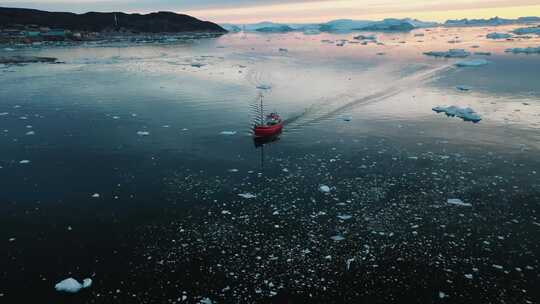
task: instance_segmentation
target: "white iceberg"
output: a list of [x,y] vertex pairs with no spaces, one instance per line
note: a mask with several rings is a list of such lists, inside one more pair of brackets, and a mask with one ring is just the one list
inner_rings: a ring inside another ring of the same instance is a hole
[[461,199],[454,198],[452,199],[448,199],[447,202],[449,204],[458,206],[467,207],[472,207],[472,204],[463,202]]
[[451,106],[445,107],[438,106],[431,109],[437,113],[445,113],[447,116],[452,117],[458,117],[464,120],[465,121],[478,122],[482,120],[481,116],[476,113],[473,109],[469,107],[463,108],[455,106]]
[[90,287],[92,285],[92,281],[90,278],[84,279],[82,284],[80,283],[76,280],[72,278],[68,278],[60,282],[55,285],[55,289],[60,292],[72,293],[76,293],[80,291],[82,289]]
[[476,67],[486,65],[490,62],[484,59],[473,59],[471,60],[467,60],[456,63],[456,66],[461,67]]
[[258,196],[251,193],[241,193],[243,194],[238,194],[238,196],[243,198],[246,199],[250,199],[255,198]]
[[503,33],[493,32],[486,35],[487,40],[488,39],[492,39],[496,40],[503,39],[507,39],[512,37],[513,36],[507,33]]

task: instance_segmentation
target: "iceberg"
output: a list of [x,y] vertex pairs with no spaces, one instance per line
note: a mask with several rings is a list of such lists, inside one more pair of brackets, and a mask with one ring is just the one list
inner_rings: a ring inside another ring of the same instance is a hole
[[529,27],[519,28],[514,30],[513,33],[520,35],[522,35],[535,34],[540,36],[540,26],[536,26],[538,27]]
[[270,22],[259,22],[261,23],[243,25],[243,27],[245,31],[255,32],[268,33],[284,33],[294,31],[295,29],[290,26],[286,24],[282,24]]
[[220,26],[229,32],[238,33],[236,32],[240,32],[243,30],[240,27],[234,24],[219,24]]
[[519,48],[511,48],[506,50],[507,53],[522,54],[540,54],[540,45],[539,47],[535,47]]
[[443,25],[449,27],[474,26],[493,26],[513,24],[520,23],[519,19],[505,19],[497,17],[487,19],[469,19],[451,20],[447,20]]
[[361,20],[341,19],[337,19],[339,20],[334,20],[320,25],[320,31],[333,33],[348,32],[361,29],[373,22],[369,21]]
[[502,33],[494,32],[486,35],[487,40],[488,39],[492,39],[496,40],[501,39],[507,39],[512,37],[513,36],[507,33]]
[[461,61],[457,63],[456,62],[456,66],[461,67],[474,67],[481,66],[489,64],[489,61],[488,61],[484,59],[473,59],[471,60]]
[[476,123],[482,120],[481,116],[476,113],[473,109],[468,107],[466,108],[461,108],[456,106],[442,107],[438,106],[431,109],[437,113],[445,113],[447,116],[452,117],[458,117],[464,120],[465,121],[470,121]]
[[60,282],[55,285],[55,289],[60,292],[72,293],[76,293],[85,288],[89,288],[92,284],[92,280],[90,278],[84,279],[82,284],[80,283],[76,280],[72,278],[68,278]]
[[463,58],[467,57],[471,55],[471,53],[466,51],[463,49],[451,49],[447,52],[443,51],[436,51],[424,52],[424,55],[429,56],[437,57],[454,58]]

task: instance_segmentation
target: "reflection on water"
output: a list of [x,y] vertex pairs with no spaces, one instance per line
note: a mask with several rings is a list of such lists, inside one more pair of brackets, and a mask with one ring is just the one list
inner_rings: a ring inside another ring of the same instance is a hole
[[[0,232],[7,242],[0,250],[9,262],[4,268],[0,292],[6,299],[64,301],[51,286],[70,275],[82,279],[91,275],[96,285],[73,298],[80,303],[124,302],[163,303],[185,298],[195,303],[206,297],[221,302],[311,301],[315,299],[325,302],[359,301],[390,302],[400,299],[426,303],[440,300],[441,293],[458,302],[536,301],[533,284],[537,281],[539,243],[538,218],[540,155],[540,56],[505,54],[505,48],[540,45],[540,37],[495,41],[484,38],[488,32],[511,30],[507,28],[440,28],[402,33],[375,33],[378,43],[354,43],[353,34],[230,34],[214,39],[192,40],[169,44],[121,44],[21,50],[16,52],[58,57],[65,65],[0,66],[0,179],[1,183]],[[253,105],[261,85],[272,87],[265,97],[266,110],[279,112],[286,120],[283,134],[265,141],[252,138]],[[440,59],[423,56],[424,51],[447,51],[450,47],[490,53],[487,66],[473,68],[456,68],[456,59]],[[483,117],[479,125],[433,113],[434,106],[471,107]],[[460,199],[473,207],[450,205],[447,199]],[[470,91],[458,90],[457,86],[470,86]],[[327,185],[329,192],[320,192],[321,185]],[[336,41],[347,40],[342,47]]]

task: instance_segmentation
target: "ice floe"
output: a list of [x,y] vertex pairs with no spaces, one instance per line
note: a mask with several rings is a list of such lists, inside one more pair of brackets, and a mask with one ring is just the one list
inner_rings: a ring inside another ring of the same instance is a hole
[[488,61],[484,59],[473,59],[471,60],[467,60],[456,63],[456,66],[461,67],[474,67],[481,66],[489,64],[489,61]]
[[456,86],[456,89],[460,91],[469,91],[473,88],[471,86],[463,85],[460,85]]
[[466,51],[463,49],[451,49],[448,51],[434,51],[424,52],[424,55],[429,56],[437,57],[454,58],[463,58],[467,57],[471,55],[471,53]]
[[506,50],[507,53],[522,54],[540,54],[540,45],[539,47],[535,47],[519,48],[511,48]]
[[488,39],[492,39],[496,40],[501,39],[507,39],[512,37],[512,35],[507,33],[503,33],[493,32],[486,35],[487,40]]
[[249,199],[256,198],[257,196],[257,195],[250,193],[241,193],[243,194],[238,194],[238,196],[243,198],[245,199]]
[[345,240],[345,239],[346,238],[341,235],[334,235],[336,236],[332,236],[331,239],[336,242],[339,242]]
[[463,108],[455,106],[451,106],[445,107],[438,106],[431,109],[434,111],[438,113],[444,113],[448,116],[453,117],[458,117],[466,121],[478,122],[482,120],[481,116],[476,113],[473,109],[469,107]]
[[264,84],[260,84],[262,85],[259,85],[255,88],[262,90],[268,90],[272,89],[272,86],[270,85]]
[[463,202],[461,199],[456,198],[452,198],[447,200],[447,204],[449,204],[459,206],[468,207],[472,207],[472,204]]
[[540,26],[535,26],[537,27],[529,27],[519,28],[514,30],[513,33],[520,35],[522,35],[535,34],[540,36]]
[[84,279],[82,284],[80,283],[76,280],[72,278],[68,278],[60,282],[55,285],[55,289],[60,292],[72,293],[76,293],[85,288],[89,288],[92,284],[92,280],[90,278]]

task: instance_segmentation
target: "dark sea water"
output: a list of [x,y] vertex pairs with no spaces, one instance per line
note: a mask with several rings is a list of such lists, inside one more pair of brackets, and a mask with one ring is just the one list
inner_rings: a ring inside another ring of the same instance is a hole
[[[505,47],[537,45],[540,39],[495,42],[476,37],[490,29],[439,30],[427,33],[423,43],[411,34],[379,34],[385,45],[347,45],[341,48],[320,40],[351,39],[352,35],[234,35],[169,44],[112,44],[15,50],[21,54],[53,56],[66,63],[0,67],[0,303],[537,303],[540,261],[540,56],[504,54]],[[268,110],[278,110],[287,121],[283,135],[275,141],[260,145],[249,133],[260,84],[272,85],[264,94]],[[488,66],[456,69],[454,60],[426,58],[422,51],[469,47],[477,43],[482,51],[492,51]],[[432,106],[471,106],[483,119],[475,124],[432,112]],[[56,291],[54,285],[69,277],[93,280],[93,286],[70,296]],[[461,44],[451,45],[446,41],[458,34],[464,35]],[[459,85],[472,86],[467,93],[455,89]],[[449,203],[448,199],[460,199],[460,204]]]

